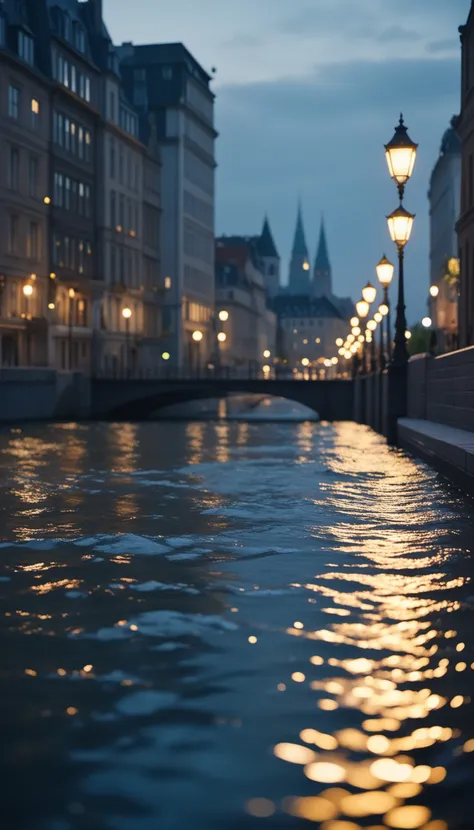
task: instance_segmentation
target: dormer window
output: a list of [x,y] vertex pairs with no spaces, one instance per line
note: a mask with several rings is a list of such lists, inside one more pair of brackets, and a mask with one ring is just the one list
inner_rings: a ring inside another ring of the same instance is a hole
[[30,65],[34,65],[34,43],[33,38],[20,29],[18,32],[18,54],[20,58]]
[[74,45],[77,50],[83,54],[85,54],[85,33],[83,27],[79,23],[75,22],[73,26],[74,38]]

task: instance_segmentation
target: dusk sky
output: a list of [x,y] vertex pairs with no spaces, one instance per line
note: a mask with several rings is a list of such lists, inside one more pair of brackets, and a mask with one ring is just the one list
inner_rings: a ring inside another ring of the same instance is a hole
[[252,234],[259,233],[264,215],[268,212],[286,279],[299,195],[302,199],[308,247],[314,257],[321,214],[325,216],[336,294],[357,298],[368,279],[375,283],[374,267],[384,252],[395,261],[396,251],[388,236],[385,215],[397,206],[397,191],[388,174],[382,145],[391,139],[400,111],[404,113],[410,136],[421,145],[414,176],[407,189],[404,206],[417,214],[414,234],[407,250],[407,312],[411,324],[424,315],[429,285],[428,231],[428,190],[430,173],[438,155],[442,135],[460,104],[460,49],[458,26],[466,21],[471,0],[295,0],[172,0],[104,0],[105,19],[115,43],[132,40],[137,43],[182,41],[206,70],[217,67],[213,88],[216,94],[217,160],[216,232]]

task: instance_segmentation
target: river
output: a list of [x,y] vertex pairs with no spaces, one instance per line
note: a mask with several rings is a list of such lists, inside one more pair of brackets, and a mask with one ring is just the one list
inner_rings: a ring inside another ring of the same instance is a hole
[[0,472],[2,640],[2,828],[12,830],[278,830],[315,826],[326,830],[397,829],[466,830],[473,827],[474,725],[472,696],[474,658],[473,511],[426,466],[385,445],[379,436],[356,424],[235,422],[30,425],[0,433]]

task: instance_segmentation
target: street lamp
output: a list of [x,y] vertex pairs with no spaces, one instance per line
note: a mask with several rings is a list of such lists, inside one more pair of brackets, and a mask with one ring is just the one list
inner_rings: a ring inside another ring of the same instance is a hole
[[201,330],[197,330],[193,332],[192,337],[193,341],[196,343],[197,357],[197,371],[199,375],[201,361],[200,348],[200,344],[203,338],[203,334]]
[[416,159],[418,145],[413,142],[408,135],[406,127],[403,120],[403,116],[401,113],[398,127],[396,127],[394,136],[389,143],[385,146],[386,158],[391,178],[394,179],[397,185],[400,198],[400,202],[403,200],[404,190],[406,184],[412,175]]
[[355,327],[359,325],[359,318],[355,316],[351,318],[350,323],[351,327]]
[[357,312],[360,319],[363,320],[367,317],[370,309],[369,303],[363,299],[356,303]]
[[129,342],[130,331],[129,329],[130,319],[132,315],[132,310],[128,307],[122,308],[122,315],[125,321],[126,345],[126,373],[128,378],[130,375],[130,363],[129,359],[130,355]]
[[271,357],[271,353],[270,350],[266,349],[263,353],[263,357],[266,359],[269,359]]
[[74,299],[76,294],[75,289],[71,287],[68,291],[69,303],[68,335],[68,348],[69,366],[69,370],[72,371],[73,361],[72,353],[73,339],[73,321],[74,303]]
[[397,312],[395,328],[395,346],[393,356],[394,365],[403,365],[407,363],[408,359],[408,353],[404,334],[407,327],[405,308],[404,277],[404,248],[410,238],[413,226],[415,216],[400,205],[394,212],[387,217],[388,226],[392,240],[396,245],[398,250],[399,268],[398,300],[397,305]]
[[335,342],[337,347],[342,347],[344,343],[344,340],[341,338],[337,338]]
[[377,291],[375,287],[369,282],[362,291],[362,297],[369,305],[373,303],[376,297]]
[[423,327],[428,328],[430,328],[432,324],[432,319],[428,316],[427,316],[422,319],[422,323]]
[[[391,360],[392,352],[391,323],[390,318],[389,287],[392,281],[395,269],[393,264],[388,259],[385,255],[384,255],[376,267],[376,271],[378,279],[383,288],[384,294],[384,300],[383,304],[388,311],[383,315],[387,317],[386,325],[387,339],[387,348],[389,361]],[[379,309],[382,314],[384,313]]]
[[439,287],[436,285],[432,285],[430,288],[430,294],[432,298],[437,298],[439,294]]
[[229,318],[229,312],[226,310],[221,310],[218,315],[220,321],[222,322],[226,322]]
[[25,299],[25,307],[26,329],[26,361],[28,366],[31,361],[31,355],[30,332],[28,323],[29,313],[29,299],[33,294],[33,286],[30,284],[25,284],[23,287],[23,292]]

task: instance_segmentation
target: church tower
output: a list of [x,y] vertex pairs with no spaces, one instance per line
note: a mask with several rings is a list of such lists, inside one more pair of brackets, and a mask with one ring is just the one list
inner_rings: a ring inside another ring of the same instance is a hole
[[326,297],[329,299],[333,296],[332,285],[332,272],[331,265],[329,260],[324,220],[321,221],[319,240],[317,252],[314,265],[313,273],[312,292],[315,297]]
[[309,256],[305,237],[301,206],[299,203],[297,219],[289,271],[288,292],[293,295],[309,295],[310,291],[310,271]]
[[271,230],[269,222],[267,217],[265,217],[262,232],[260,236],[257,240],[257,248],[261,264],[268,296],[273,297],[278,295],[280,290],[280,259]]

